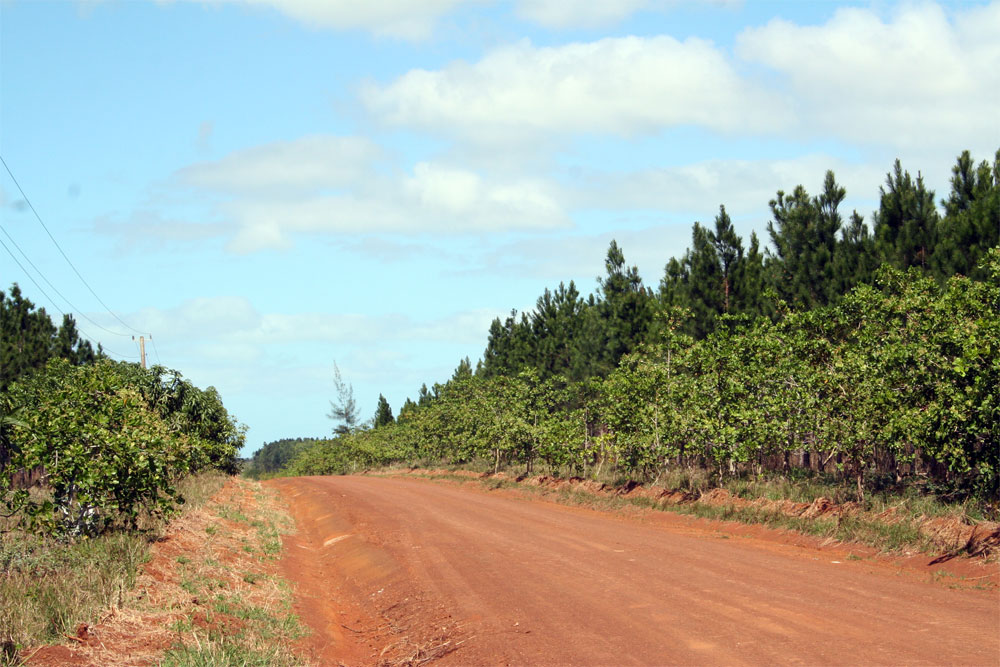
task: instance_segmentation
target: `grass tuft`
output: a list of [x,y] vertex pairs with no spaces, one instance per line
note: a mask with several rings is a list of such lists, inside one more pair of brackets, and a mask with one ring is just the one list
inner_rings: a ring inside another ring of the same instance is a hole
[[[0,528],[0,665],[19,664],[17,654],[26,647],[62,640],[64,634],[72,634],[79,623],[91,623],[107,610],[121,605],[127,592],[134,586],[140,566],[148,560],[150,543],[160,536],[166,524],[162,520],[144,517],[141,530],[134,532],[116,532],[68,541],[12,528],[13,521]],[[193,476],[181,481],[178,487],[185,500],[184,508],[201,507],[224,483],[227,476],[213,472]]]

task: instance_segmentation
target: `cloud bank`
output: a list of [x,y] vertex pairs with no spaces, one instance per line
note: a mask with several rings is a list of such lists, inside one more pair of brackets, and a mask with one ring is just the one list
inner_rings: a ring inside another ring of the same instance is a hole
[[905,149],[920,145],[990,149],[972,144],[1000,137],[1000,39],[1000,3],[948,13],[934,4],[902,5],[886,20],[870,9],[841,8],[823,25],[805,26],[778,19],[738,34],[733,52],[701,39],[677,40],[669,36],[612,38],[554,46],[537,46],[526,40],[494,49],[475,62],[456,61],[438,70],[414,69],[385,84],[368,83],[360,96],[367,109],[388,126],[418,129],[473,142],[533,142],[546,135],[611,135],[629,137],[690,125],[716,132],[762,136],[798,136],[802,141],[832,137],[851,142],[867,142]]

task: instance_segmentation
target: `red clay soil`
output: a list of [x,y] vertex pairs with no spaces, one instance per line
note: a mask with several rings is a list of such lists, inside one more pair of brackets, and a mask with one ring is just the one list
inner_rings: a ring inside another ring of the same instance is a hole
[[[233,565],[215,574],[220,585],[249,588],[241,579],[242,573],[271,566],[258,565],[253,557],[243,550],[243,538],[256,529],[249,523],[237,523],[218,517],[215,509],[220,505],[234,504],[252,516],[260,505],[247,485],[238,478],[231,478],[203,508],[186,511],[170,523],[164,535],[151,547],[150,560],[144,564],[134,589],[126,594],[123,606],[112,608],[92,625],[80,623],[73,636],[66,634],[67,643],[43,646],[25,650],[21,656],[25,664],[35,667],[60,667],[66,665],[94,667],[116,667],[159,664],[165,651],[182,640],[179,633],[170,629],[176,620],[187,619],[199,627],[234,632],[240,629],[242,620],[223,614],[209,611],[197,598],[193,598],[181,585],[183,577],[178,558],[186,555],[195,560],[210,557],[224,566]],[[227,530],[211,536],[206,528],[213,524],[227,526]],[[263,594],[258,588],[246,594],[251,600]],[[211,614],[212,622],[208,622],[206,614]]]
[[504,473],[491,474],[462,470],[455,471],[443,470],[411,469],[374,474],[407,475],[446,479],[465,478],[472,480],[497,480],[529,487],[539,487],[547,491],[572,491],[577,494],[602,497],[643,498],[659,508],[693,503],[739,509],[752,508],[771,513],[806,519],[831,518],[838,520],[845,518],[888,524],[904,521],[916,527],[941,553],[942,560],[963,556],[988,558],[1000,552],[1000,523],[987,521],[970,522],[954,517],[908,517],[893,507],[879,513],[866,512],[855,502],[835,503],[829,499],[820,497],[809,503],[761,498],[750,500],[735,496],[724,488],[713,488],[703,492],[695,492],[651,486],[631,481],[622,486],[609,485],[576,477],[566,478],[543,475],[512,477]]
[[[374,477],[311,477],[274,480],[299,525],[299,534],[286,542],[284,573],[298,585],[297,611],[314,632],[303,647],[308,658],[319,664],[415,665],[438,659],[442,665],[808,664],[1000,665],[1000,597],[996,589],[949,588],[950,578],[877,560],[847,560],[845,551],[765,529],[730,531],[722,524],[666,513],[625,516],[418,479]],[[986,582],[996,578],[997,565],[979,566]]]

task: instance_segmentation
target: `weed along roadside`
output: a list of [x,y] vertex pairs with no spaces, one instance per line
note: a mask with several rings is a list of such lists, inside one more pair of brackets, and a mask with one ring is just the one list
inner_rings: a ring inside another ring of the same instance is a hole
[[[101,600],[106,604],[75,607],[68,600],[64,608],[55,609],[58,600],[72,599],[77,580],[103,579],[106,563],[87,553],[73,556],[72,571],[47,572],[43,563],[18,568],[16,580],[8,567],[3,584],[4,622],[21,625],[20,651],[7,653],[5,664],[52,665],[134,665],[138,664],[183,665],[300,665],[289,645],[305,633],[291,609],[293,592],[278,574],[282,535],[294,528],[273,492],[248,479],[213,477],[207,497],[164,526],[152,544],[132,546],[131,573],[123,573]],[[14,587],[20,587],[22,598],[41,600],[16,608]],[[54,548],[45,557],[56,563],[62,556]],[[32,616],[45,619],[41,627],[30,624]],[[45,588],[45,580],[56,577],[55,587]],[[114,547],[94,547],[93,552]]]

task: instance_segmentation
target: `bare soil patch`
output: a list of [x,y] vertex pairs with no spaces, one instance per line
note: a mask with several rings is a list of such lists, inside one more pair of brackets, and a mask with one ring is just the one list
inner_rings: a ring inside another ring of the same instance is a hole
[[[187,511],[170,523],[165,533],[151,548],[151,558],[143,567],[136,586],[126,597],[122,605],[110,609],[93,625],[81,624],[74,636],[67,636],[66,643],[24,651],[22,655],[27,665],[89,665],[106,667],[159,664],[167,649],[200,644],[204,637],[220,633],[241,633],[247,621],[220,610],[220,600],[237,597],[246,604],[267,608],[280,607],[285,593],[269,575],[278,573],[276,560],[268,564],[250,551],[256,528],[248,522],[223,517],[236,511],[242,516],[252,517],[262,510],[262,500],[245,480],[230,479],[204,507]],[[209,580],[220,595],[210,597],[201,592],[198,584]]]
[[[803,519],[854,519],[891,524],[909,520],[891,508],[879,513],[865,512],[856,502],[835,503],[829,499],[821,497],[809,503],[761,498],[750,500],[736,496],[725,489],[715,488],[699,493],[678,489],[668,489],[631,482],[623,486],[615,486],[577,477],[561,478],[546,475],[532,476],[514,476],[503,473],[481,473],[435,469],[413,469],[388,473],[437,478],[465,478],[476,481],[495,480],[555,491],[568,491],[600,497],[645,498],[655,508],[699,503],[708,506],[739,508],[751,508]],[[935,555],[943,562],[959,556],[995,560],[1000,554],[1000,523],[988,521],[972,522],[950,517],[918,517],[918,531],[933,543],[938,551]]]
[[[954,587],[947,572],[934,578],[917,567],[793,534],[651,510],[608,512],[556,504],[513,488],[490,492],[480,485],[430,482],[422,479],[371,476],[290,478],[268,481],[283,494],[299,524],[299,534],[286,543],[285,570],[301,592],[297,607],[314,632],[306,641],[311,658],[320,664],[413,665],[434,661],[459,665],[534,664],[1000,664],[1000,637],[987,629],[1000,627],[1000,600],[995,589]],[[997,567],[966,560],[992,577]]]

